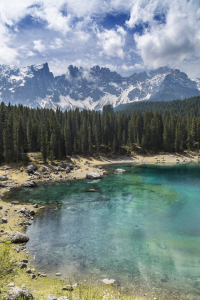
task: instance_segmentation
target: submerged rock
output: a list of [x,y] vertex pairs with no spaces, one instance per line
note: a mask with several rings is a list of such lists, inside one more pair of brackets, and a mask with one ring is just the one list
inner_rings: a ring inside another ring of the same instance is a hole
[[103,177],[100,173],[96,172],[91,172],[86,174],[86,179],[99,179],[103,178]]
[[9,289],[7,294],[5,298],[7,299],[5,300],[14,300],[23,299],[25,300],[34,299],[33,295],[31,294],[29,290],[22,288],[20,288],[16,286],[17,287],[12,287]]
[[114,173],[119,174],[126,172],[124,169],[116,169]]
[[167,249],[167,246],[163,243],[159,243],[159,247],[162,249]]
[[99,192],[95,189],[89,189],[85,192]]

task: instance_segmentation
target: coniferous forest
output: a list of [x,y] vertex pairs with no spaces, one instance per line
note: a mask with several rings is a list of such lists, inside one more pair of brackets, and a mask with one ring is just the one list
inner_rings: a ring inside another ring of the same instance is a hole
[[28,152],[37,152],[41,150],[43,161],[58,159],[75,154],[86,154],[90,155],[99,152],[120,154],[125,152],[125,148],[131,150],[136,146],[143,151],[151,151],[156,152],[161,151],[172,152],[174,151],[179,152],[187,149],[192,150],[198,150],[200,141],[200,116],[196,114],[188,116],[186,113],[187,108],[180,114],[173,114],[168,110],[161,114],[159,110],[142,112],[134,110],[132,114],[121,113],[115,114],[111,106],[107,105],[103,108],[103,112],[85,110],[79,111],[78,109],[63,112],[58,109],[55,111],[48,109],[34,109],[20,105],[16,106],[6,105],[2,102],[0,106],[0,163],[17,162],[24,159],[24,154]]

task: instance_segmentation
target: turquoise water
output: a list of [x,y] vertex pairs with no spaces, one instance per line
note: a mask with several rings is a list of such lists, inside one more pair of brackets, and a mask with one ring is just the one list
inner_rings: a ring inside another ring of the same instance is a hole
[[[157,296],[178,299],[200,299],[200,167],[191,165],[173,166],[158,166],[150,165],[138,166],[130,164],[117,165],[107,167],[111,174],[100,180],[79,180],[43,185],[35,189],[23,189],[13,196],[22,202],[41,203],[49,204],[47,209],[36,217],[32,225],[26,230],[30,240],[27,244],[28,251],[36,257],[36,263],[39,269],[51,274],[61,272],[64,278],[78,274],[81,279],[95,271],[99,279],[108,278],[113,278],[130,293],[137,295]],[[120,167],[126,169],[126,173],[118,175],[113,175],[113,170]],[[99,192],[91,193],[86,191],[91,188],[95,188]]]

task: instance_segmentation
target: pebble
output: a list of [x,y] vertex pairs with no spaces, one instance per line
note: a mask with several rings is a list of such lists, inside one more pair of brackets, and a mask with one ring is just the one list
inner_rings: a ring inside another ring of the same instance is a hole
[[59,273],[55,273],[56,276],[61,276],[63,274]]

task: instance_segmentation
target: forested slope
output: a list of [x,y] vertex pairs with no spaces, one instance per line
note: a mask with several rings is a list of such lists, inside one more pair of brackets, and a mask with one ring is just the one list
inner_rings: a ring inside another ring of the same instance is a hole
[[143,113],[150,110],[154,111],[157,110],[161,112],[162,115],[167,110],[169,111],[171,115],[192,116],[200,116],[200,96],[196,96],[198,97],[194,97],[183,100],[177,100],[165,102],[166,101],[154,101],[156,102],[146,101],[136,102],[123,105],[121,105],[115,108],[115,111],[117,115],[121,112],[132,115],[131,114],[135,111],[140,110],[142,114]]
[[13,162],[23,160],[23,152],[32,152],[41,151],[44,161],[48,158],[52,160],[57,159],[74,154],[90,154],[99,152],[99,148],[103,152],[119,153],[123,150],[124,146],[129,146],[129,149],[133,149],[136,145],[143,150],[151,150],[156,152],[162,150],[170,152],[175,151],[182,151],[186,149],[194,150],[198,149],[200,140],[200,115],[196,112],[191,116],[176,114],[171,114],[168,110],[163,114],[156,110],[155,112],[149,111],[141,114],[141,111],[133,112],[133,115],[121,113],[117,116],[112,109],[105,108],[102,114],[96,111],[84,110],[80,112],[78,109],[63,112],[57,109],[57,111],[46,109],[32,109],[21,105],[17,106],[6,105],[2,102],[0,106],[0,162]]

